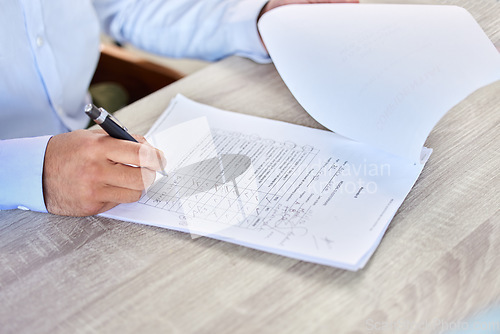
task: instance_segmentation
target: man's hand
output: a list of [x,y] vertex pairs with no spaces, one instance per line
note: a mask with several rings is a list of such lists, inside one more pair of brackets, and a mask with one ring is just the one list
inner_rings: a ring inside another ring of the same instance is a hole
[[[119,204],[137,201],[140,197],[143,190],[152,184],[155,178],[155,172],[163,169],[166,162],[162,152],[152,147],[141,137],[135,137],[140,143],[115,139],[100,131],[79,130],[73,132],[57,135],[51,138],[46,149],[43,174],[43,186],[44,198],[47,210],[54,214],[76,216],[82,216],[93,215],[107,210]],[[136,167],[127,165],[141,166]]]

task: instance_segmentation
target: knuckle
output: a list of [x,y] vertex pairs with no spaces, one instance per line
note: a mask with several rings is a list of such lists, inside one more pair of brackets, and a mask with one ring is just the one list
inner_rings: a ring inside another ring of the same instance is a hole
[[103,206],[101,203],[88,203],[83,205],[82,210],[83,214],[87,216],[91,216],[100,213],[101,210]]
[[81,159],[87,161],[95,161],[102,158],[104,156],[107,149],[106,145],[103,142],[103,136],[92,134],[93,135],[84,136],[79,144],[78,151],[81,155]]
[[85,215],[93,215],[97,214],[102,206],[102,203],[98,199],[98,195],[95,189],[91,187],[87,187],[81,192],[80,197],[80,202],[79,204],[82,211]]
[[128,187],[126,188],[138,189],[142,189],[142,178],[140,170],[140,168],[135,168],[132,170],[126,176],[126,183]]
[[156,176],[156,172],[153,171],[145,168],[143,168],[141,174],[142,180],[141,180],[143,188],[144,189],[150,186],[154,183]]
[[80,205],[82,212],[86,215],[94,215],[100,213],[106,204],[103,200],[103,190],[97,187],[86,187],[81,191],[80,198]]
[[81,194],[82,204],[86,206],[94,203],[98,197],[98,192],[96,188],[91,186],[87,186],[89,187],[83,187]]
[[82,143],[86,144],[87,145],[83,147],[85,148],[90,147],[95,144],[101,140],[104,137],[94,132],[83,130],[77,130],[78,134],[81,138]]
[[141,167],[142,166],[146,166],[149,164],[151,153],[151,148],[146,145],[140,145],[139,148],[138,154]]
[[121,198],[121,202],[124,203],[130,203],[137,202],[140,198],[142,194],[142,191],[138,190],[127,190],[127,191],[122,193]]
[[138,161],[140,165],[142,162],[144,149],[143,148],[144,145],[140,144],[138,145],[134,145],[133,148],[133,153],[135,156],[136,161]]
[[139,201],[142,195],[142,192],[140,191],[134,191],[134,193],[132,195],[132,202],[134,202]]
[[81,181],[84,187],[89,191],[93,191],[95,184],[100,182],[100,181],[103,176],[103,171],[100,165],[95,161],[91,160],[87,160],[82,164],[78,174]]

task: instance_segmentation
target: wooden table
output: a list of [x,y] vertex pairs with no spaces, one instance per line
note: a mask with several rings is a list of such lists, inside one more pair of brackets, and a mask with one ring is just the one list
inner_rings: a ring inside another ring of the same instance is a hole
[[[434,148],[434,152],[415,186],[399,210],[375,254],[363,270],[351,272],[300,261],[206,238],[192,239],[189,234],[97,217],[71,218],[17,210],[0,212],[0,333],[236,333],[393,333],[390,327],[379,329],[385,320],[389,325],[405,321],[410,324],[460,321],[500,301],[500,203],[498,170],[500,166],[500,81],[476,92],[454,108],[440,121],[427,140],[426,146]],[[233,57],[210,66],[120,111],[118,117],[136,133],[145,133],[176,94],[181,93],[194,100],[224,109],[315,127],[320,127],[296,102],[282,82],[272,65],[258,65],[248,60]],[[495,44],[500,45],[500,10],[495,1],[464,2],[478,20]],[[436,333],[442,328],[429,325],[398,332],[411,333]]]

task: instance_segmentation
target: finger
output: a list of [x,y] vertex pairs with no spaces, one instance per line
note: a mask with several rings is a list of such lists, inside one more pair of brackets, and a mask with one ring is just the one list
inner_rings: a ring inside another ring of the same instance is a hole
[[131,203],[138,201],[142,195],[142,191],[123,188],[108,185],[103,187],[101,196],[100,201],[106,204],[102,207],[106,207],[110,206],[106,203]]
[[166,160],[163,151],[156,148],[151,144],[147,141],[145,137],[138,135],[132,135],[139,143],[144,144],[156,149],[158,151],[159,157],[162,163],[162,171],[166,166]]
[[145,137],[138,135],[134,135],[132,136],[142,144],[144,144],[156,149],[159,157],[158,158],[160,161],[162,167],[161,170],[162,171],[165,169],[167,162],[164,154],[163,151],[156,148],[147,141]]
[[106,154],[107,158],[112,161],[123,164],[129,164],[147,168],[153,170],[160,171],[164,169],[166,162],[163,152],[149,145],[116,139],[110,137],[106,139],[108,147]]
[[155,180],[156,174],[155,172],[149,169],[145,168],[128,166],[120,164],[115,164],[112,168],[108,168],[104,171],[102,176],[108,186],[113,186],[135,190],[143,190],[147,188],[153,184]]

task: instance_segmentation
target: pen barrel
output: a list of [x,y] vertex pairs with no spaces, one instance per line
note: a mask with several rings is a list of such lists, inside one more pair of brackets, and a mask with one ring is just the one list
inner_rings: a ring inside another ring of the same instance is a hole
[[100,125],[111,137],[119,139],[133,141],[133,142],[137,142],[137,140],[130,135],[130,134],[117,124],[114,122],[108,117],[106,117],[106,119]]

